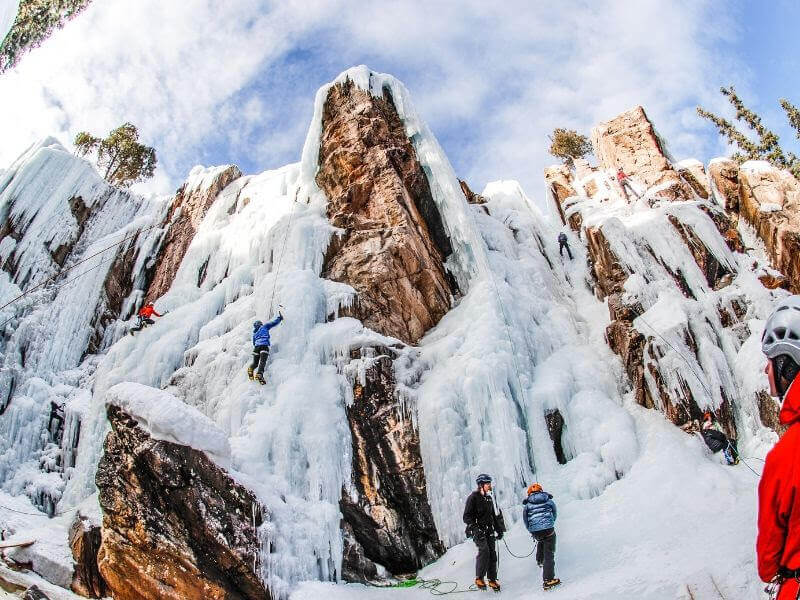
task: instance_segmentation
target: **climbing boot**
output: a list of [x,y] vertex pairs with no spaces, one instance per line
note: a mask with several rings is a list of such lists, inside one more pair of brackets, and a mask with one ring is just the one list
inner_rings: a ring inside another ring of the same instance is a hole
[[249,380],[254,380],[254,368],[252,367],[248,367],[247,370],[247,372]]
[[495,580],[489,580],[488,582],[488,586],[495,592],[500,592],[500,586],[499,581]]
[[560,584],[561,583],[560,579],[556,578],[553,579],[544,581],[543,584],[543,588],[544,590],[548,590]]
[[475,584],[479,590],[486,590],[487,588],[486,582],[485,582],[483,578],[479,577],[475,579]]
[[259,382],[260,384],[264,385],[266,382],[264,378],[262,373],[256,373],[255,378],[255,380]]

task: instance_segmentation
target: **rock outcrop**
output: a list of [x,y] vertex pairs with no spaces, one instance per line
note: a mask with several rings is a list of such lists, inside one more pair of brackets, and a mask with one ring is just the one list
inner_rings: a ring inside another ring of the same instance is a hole
[[115,600],[202,600],[269,599],[270,595],[259,577],[259,544],[257,530],[262,521],[262,512],[256,498],[201,452],[186,446],[153,439],[134,419],[115,406],[108,406],[108,417],[112,428],[106,439],[96,478],[103,515],[102,542],[98,555],[99,570]]
[[[444,261],[452,250],[427,180],[388,90],[378,98],[348,82],[331,87],[324,105],[317,183],[328,197],[329,222],[343,231],[331,241],[323,269],[324,277],[349,284],[357,291],[357,301],[348,314],[360,319],[370,330],[414,344],[448,312],[457,287],[444,268]],[[378,575],[376,564],[394,574],[413,572],[445,552],[438,537],[427,497],[418,436],[410,417],[406,419],[396,397],[392,364],[395,353],[392,349],[354,348],[352,359],[370,361],[364,378],[354,382],[354,401],[347,411],[351,430],[353,451],[352,486],[357,496],[343,496],[341,504],[345,542],[344,577],[353,580],[366,580]]]
[[186,252],[203,218],[219,193],[232,181],[242,176],[241,170],[233,164],[228,166],[208,170],[189,179],[177,192],[164,221],[167,231],[155,261],[156,267],[144,301],[154,301],[165,293],[171,285]]
[[800,293],[800,262],[797,257],[800,256],[800,183],[789,173],[759,162],[760,163],[745,163],[739,170],[739,198],[738,209],[740,216],[753,226],[764,243],[774,268],[779,269],[788,280],[790,291],[795,294]]
[[375,564],[379,564],[393,574],[412,573],[442,555],[445,549],[438,536],[427,497],[425,475],[420,453],[418,433],[411,424],[411,415],[406,412],[396,397],[393,361],[396,351],[387,347],[354,349],[352,358],[369,362],[370,366],[364,370],[364,381],[355,381],[353,389],[353,404],[346,409],[353,439],[352,481],[358,497],[344,494],[340,504],[345,525],[345,552],[343,574],[346,580],[359,581],[379,578]]
[[468,184],[463,180],[459,180],[460,186],[469,204],[486,204],[486,198],[472,191]]
[[677,170],[679,174],[683,179],[692,189],[697,196],[706,201],[711,196],[708,180],[704,165],[698,160],[691,159],[677,163]]
[[639,185],[647,189],[658,188],[658,195],[671,199],[691,199],[694,195],[690,186],[683,180],[667,158],[661,141],[642,107],[638,106],[608,121],[600,124],[591,131],[591,139],[595,155],[602,167],[615,170],[619,167]]
[[567,218],[564,209],[564,203],[567,198],[575,195],[575,191],[572,184],[572,177],[569,167],[565,165],[555,165],[544,169],[544,174],[545,182],[548,191],[552,197],[561,220],[563,224],[567,224]]
[[69,531],[69,542],[75,564],[75,568],[73,580],[71,587],[72,591],[87,598],[104,598],[108,593],[108,589],[98,567],[97,556],[101,542],[101,528],[79,514],[73,522]]
[[356,304],[349,313],[374,330],[413,344],[448,311],[456,288],[442,265],[452,249],[425,175],[388,91],[381,97],[375,97],[346,81],[331,87],[324,105],[317,182],[328,198],[328,216],[332,225],[343,231],[331,241],[322,276],[350,284],[358,293]]

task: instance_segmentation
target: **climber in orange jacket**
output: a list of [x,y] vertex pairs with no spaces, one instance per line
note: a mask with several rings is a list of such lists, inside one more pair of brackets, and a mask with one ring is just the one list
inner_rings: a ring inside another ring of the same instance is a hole
[[145,326],[154,324],[154,320],[150,317],[154,315],[158,317],[164,316],[156,311],[152,302],[147,302],[139,311],[137,324],[129,330],[130,335],[133,336],[135,331],[139,331],[145,327]]
[[616,176],[619,184],[622,191],[625,196],[626,200],[630,200],[628,192],[631,192],[638,200],[641,196],[633,187],[628,177],[620,167],[618,169]]

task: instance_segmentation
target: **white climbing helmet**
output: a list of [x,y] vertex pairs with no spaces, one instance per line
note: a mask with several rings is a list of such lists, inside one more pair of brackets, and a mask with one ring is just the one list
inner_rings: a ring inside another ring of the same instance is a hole
[[800,365],[800,295],[792,295],[779,303],[766,323],[762,337],[762,352],[771,359],[781,355],[789,355],[796,364]]

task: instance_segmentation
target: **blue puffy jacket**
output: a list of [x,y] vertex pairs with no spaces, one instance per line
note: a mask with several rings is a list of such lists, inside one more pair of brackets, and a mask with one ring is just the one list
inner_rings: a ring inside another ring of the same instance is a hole
[[270,335],[269,331],[283,320],[283,317],[280,315],[268,323],[263,324],[258,329],[254,328],[253,337],[253,346],[270,346]]
[[534,532],[546,530],[554,527],[557,515],[556,506],[552,499],[552,495],[545,492],[534,492],[523,501],[523,520],[529,532],[534,533]]

